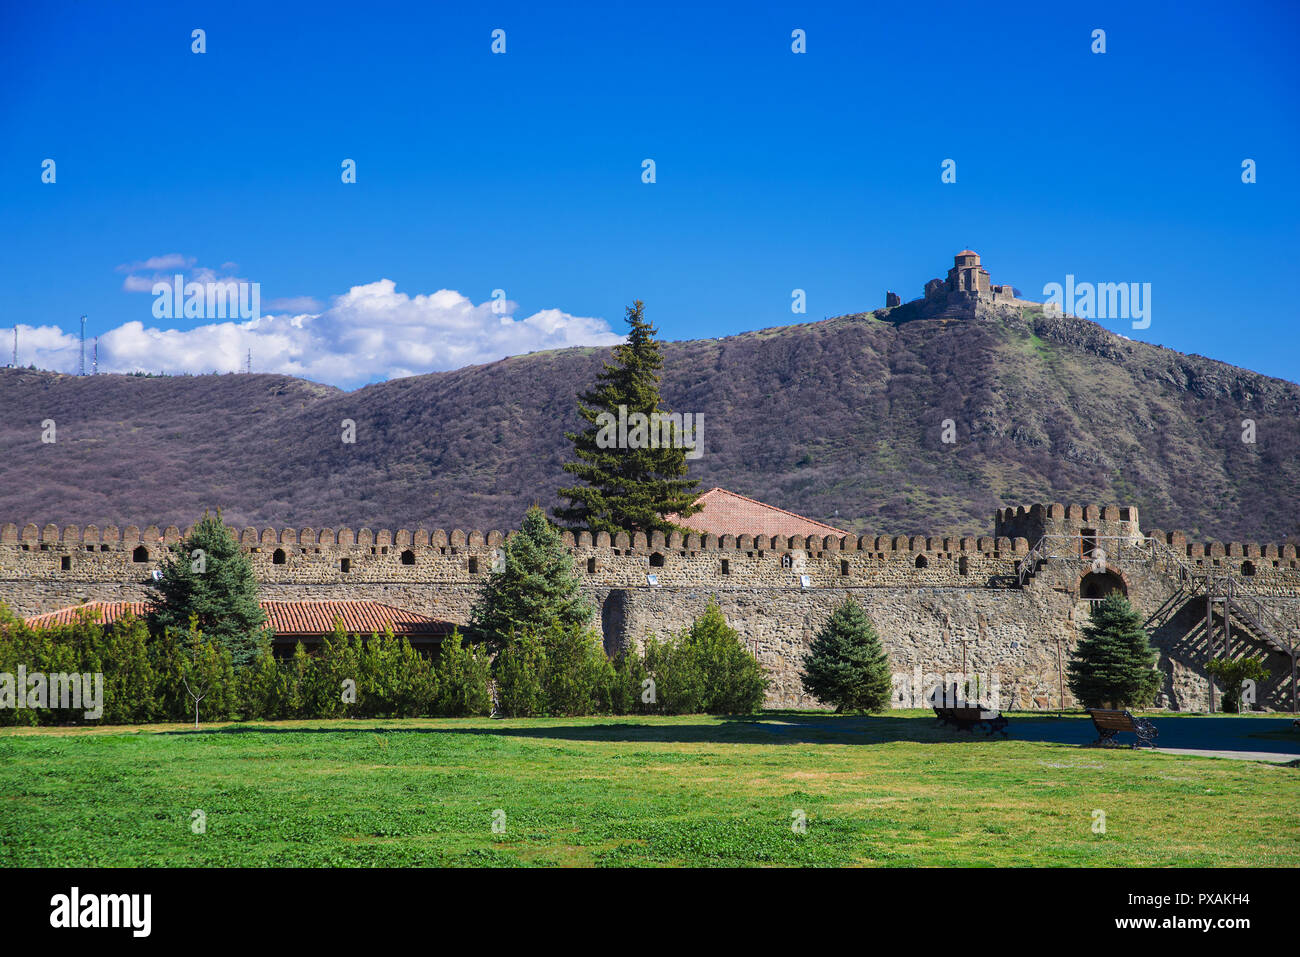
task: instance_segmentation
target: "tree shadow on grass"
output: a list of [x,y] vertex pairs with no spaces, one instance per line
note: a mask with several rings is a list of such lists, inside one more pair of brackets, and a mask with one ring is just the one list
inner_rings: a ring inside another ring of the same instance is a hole
[[[635,718],[600,720],[581,725],[543,724],[557,719],[500,719],[487,727],[378,725],[372,726],[331,724],[324,726],[292,727],[252,723],[209,729],[167,731],[167,735],[316,734],[348,735],[361,734],[381,734],[484,735],[574,741],[632,743],[712,743],[785,745],[814,744],[876,745],[903,742],[926,743],[972,743],[1004,739],[980,731],[960,732],[939,725],[934,719],[879,716],[848,716],[772,713],[760,715],[718,716],[713,723],[642,723]],[[380,722],[402,719],[372,719]]]

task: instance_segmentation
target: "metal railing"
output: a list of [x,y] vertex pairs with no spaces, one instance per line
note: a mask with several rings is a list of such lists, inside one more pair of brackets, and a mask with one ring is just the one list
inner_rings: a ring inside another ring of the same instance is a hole
[[1225,609],[1244,621],[1256,635],[1281,653],[1295,656],[1295,647],[1286,637],[1290,629],[1284,620],[1261,602],[1257,596],[1244,591],[1241,583],[1229,576],[1215,576],[1209,580],[1208,590],[1211,600],[1222,600],[1225,604]]
[[[1295,629],[1269,608],[1249,585],[1230,575],[1193,567],[1175,549],[1164,542],[1149,536],[1137,539],[1121,536],[1048,535],[1041,537],[1017,567],[1017,583],[1022,589],[1047,561],[1072,561],[1100,563],[1103,570],[1110,561],[1121,566],[1126,560],[1139,559],[1150,564],[1174,586],[1176,593],[1148,620],[1148,625],[1165,623],[1186,602],[1177,600],[1180,595],[1189,600],[1204,593],[1211,601],[1221,601],[1247,625],[1255,637],[1279,652],[1296,657],[1296,645],[1288,637]],[[1103,543],[1114,543],[1109,550]]]

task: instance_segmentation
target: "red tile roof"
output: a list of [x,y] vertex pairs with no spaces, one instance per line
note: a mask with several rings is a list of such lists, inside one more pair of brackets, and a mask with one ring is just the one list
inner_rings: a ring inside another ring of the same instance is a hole
[[25,623],[32,627],[47,628],[75,623],[78,614],[82,609],[91,610],[93,619],[103,623],[110,623],[125,616],[129,613],[137,617],[144,617],[145,602],[115,602],[93,601],[78,605],[70,606],[46,613],[25,618]]
[[[366,635],[383,632],[386,625],[391,626],[395,635],[432,635],[451,634],[452,623],[371,600],[305,600],[301,601],[261,601],[261,606],[276,636],[321,635],[331,632],[336,618],[341,619],[347,633]],[[110,623],[130,613],[138,617],[144,617],[146,602],[111,602],[95,601],[25,618],[27,625],[44,628],[73,623],[81,609],[89,609],[100,622]]]
[[704,505],[704,510],[684,519],[669,515],[668,520],[702,534],[706,533],[721,536],[727,534],[738,536],[743,534],[775,536],[810,535],[831,535],[844,536],[850,533],[824,523],[716,487],[702,494],[697,502]]

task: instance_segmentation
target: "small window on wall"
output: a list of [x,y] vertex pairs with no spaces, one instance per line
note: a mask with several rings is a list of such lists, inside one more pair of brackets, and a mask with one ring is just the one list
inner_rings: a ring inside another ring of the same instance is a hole
[[924,555],[917,555],[915,562],[915,568],[922,569],[928,567],[928,558]]
[[1092,557],[1092,553],[1097,547],[1097,529],[1083,528],[1081,531],[1081,553],[1084,558]]
[[966,577],[969,573],[969,561],[966,556],[962,556],[958,562],[958,566],[959,574]]
[[349,573],[351,569],[351,562],[350,558],[342,558],[340,561],[340,570],[344,573]]
[[132,553],[132,561],[136,563],[146,563],[149,559],[148,551],[146,547],[142,545],[136,547]]
[[1256,567],[1252,561],[1244,561],[1241,566],[1241,572],[1243,576],[1254,576],[1256,573]]
[[781,555],[780,564],[782,568],[792,568],[793,564],[793,556],[788,553]]
[[282,565],[286,563],[286,552],[282,549],[276,549],[273,554],[272,559],[273,564]]
[[850,574],[850,564],[848,560],[842,560],[840,562],[840,573],[841,577],[848,577]]
[[586,566],[588,574],[594,574],[597,570],[597,559],[594,557],[588,557]]
[[400,558],[401,564],[405,566],[411,566],[415,565],[415,553],[411,550],[407,549],[402,552]]
[[649,562],[650,567],[661,568],[665,566],[665,556],[660,553],[655,553],[650,556]]
[[468,560],[468,570],[470,574],[477,574],[479,570],[478,557],[470,557]]
[[721,559],[721,575],[730,575],[730,564],[729,559]]
[[62,571],[71,571],[71,556],[66,555],[60,557],[60,567]]

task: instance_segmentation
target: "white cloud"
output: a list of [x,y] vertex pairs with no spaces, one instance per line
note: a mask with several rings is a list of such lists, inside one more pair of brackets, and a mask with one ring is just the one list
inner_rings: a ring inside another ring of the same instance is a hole
[[[117,266],[115,271],[127,273],[122,289],[129,292],[152,292],[156,282],[172,283],[176,274],[186,275],[186,282],[212,283],[241,282],[248,281],[233,275],[233,270],[237,268],[237,263],[225,262],[219,270],[195,265],[197,259],[177,253],[171,253]],[[150,273],[146,277],[136,273]]]
[[[398,291],[390,279],[353,287],[321,311],[274,312],[249,321],[216,322],[185,330],[160,328],[132,320],[99,336],[99,368],[101,372],[159,371],[173,373],[240,372],[251,349],[254,371],[289,374],[351,388],[375,380],[453,369],[532,351],[576,346],[608,346],[623,341],[603,319],[576,316],[550,308],[521,319],[492,311],[492,301],[476,304],[452,289],[411,296]],[[19,326],[19,364],[75,373],[78,362],[78,337],[52,326]],[[12,328],[0,331],[0,346],[12,342]],[[194,270],[193,279],[206,282],[202,275],[210,270]],[[515,303],[506,303],[507,314],[515,310]]]
[[177,253],[171,253],[132,263],[119,265],[116,271],[129,273],[143,271],[149,271],[153,272],[169,270],[186,269],[194,263],[194,258]]
[[133,275],[127,275],[124,280],[123,285],[123,290],[131,292],[150,292],[153,286],[155,279]]

